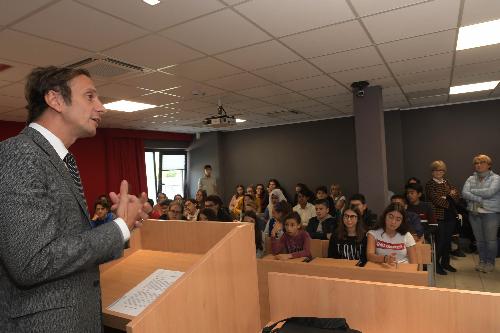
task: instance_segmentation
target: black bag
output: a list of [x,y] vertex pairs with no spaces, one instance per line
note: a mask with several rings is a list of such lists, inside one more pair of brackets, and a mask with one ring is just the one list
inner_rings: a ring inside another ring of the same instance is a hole
[[[276,332],[283,333],[328,333],[326,332],[335,333],[362,333],[359,331],[350,329],[345,319],[343,318],[327,318],[305,317],[292,317],[277,322],[262,329],[262,333],[272,333]],[[280,328],[275,328],[281,321],[286,323]]]

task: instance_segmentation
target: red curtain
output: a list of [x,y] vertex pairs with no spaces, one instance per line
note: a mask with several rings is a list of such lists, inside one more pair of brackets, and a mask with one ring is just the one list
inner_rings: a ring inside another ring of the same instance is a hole
[[106,170],[107,188],[113,191],[118,191],[120,186],[120,182],[124,179],[129,182],[129,193],[138,194],[142,192],[147,192],[147,185],[145,160],[144,141],[140,138],[120,138],[107,136],[105,141],[106,143],[106,158],[107,156]]

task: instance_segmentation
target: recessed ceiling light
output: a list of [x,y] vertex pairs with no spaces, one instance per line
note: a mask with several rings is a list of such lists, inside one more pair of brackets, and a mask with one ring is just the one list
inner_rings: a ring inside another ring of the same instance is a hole
[[472,84],[463,85],[450,87],[450,91],[449,94],[457,94],[473,92],[488,90],[494,89],[498,84],[500,81],[496,81],[484,82]]
[[104,108],[111,110],[127,112],[133,112],[147,109],[154,108],[157,106],[155,105],[135,102],[124,100],[120,100],[115,102],[104,104]]
[[152,6],[159,4],[161,2],[158,0],[141,0],[144,2]]
[[467,26],[459,28],[459,31],[456,50],[463,50],[483,46],[496,44],[500,43],[500,19],[495,20],[477,24]]
[[242,123],[247,121],[245,119],[241,119],[237,118],[236,121],[236,123]]

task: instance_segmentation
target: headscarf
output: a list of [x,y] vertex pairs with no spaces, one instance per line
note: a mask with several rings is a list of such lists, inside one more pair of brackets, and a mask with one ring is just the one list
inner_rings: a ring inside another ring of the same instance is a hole
[[278,202],[284,201],[287,202],[287,200],[283,193],[281,189],[276,189],[272,190],[270,195],[269,198],[268,210],[270,219],[272,216],[273,208],[272,197],[273,195],[277,197],[278,197]]

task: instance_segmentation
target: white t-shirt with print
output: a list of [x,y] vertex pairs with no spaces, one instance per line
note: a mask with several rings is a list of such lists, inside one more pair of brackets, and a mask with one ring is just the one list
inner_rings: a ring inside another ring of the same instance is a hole
[[369,235],[370,234],[375,238],[376,244],[376,249],[375,253],[378,255],[389,255],[396,252],[396,258],[399,263],[408,263],[407,248],[416,245],[415,241],[412,235],[408,231],[404,236],[397,232],[394,237],[390,238],[386,232],[381,228],[380,229],[367,231]]

